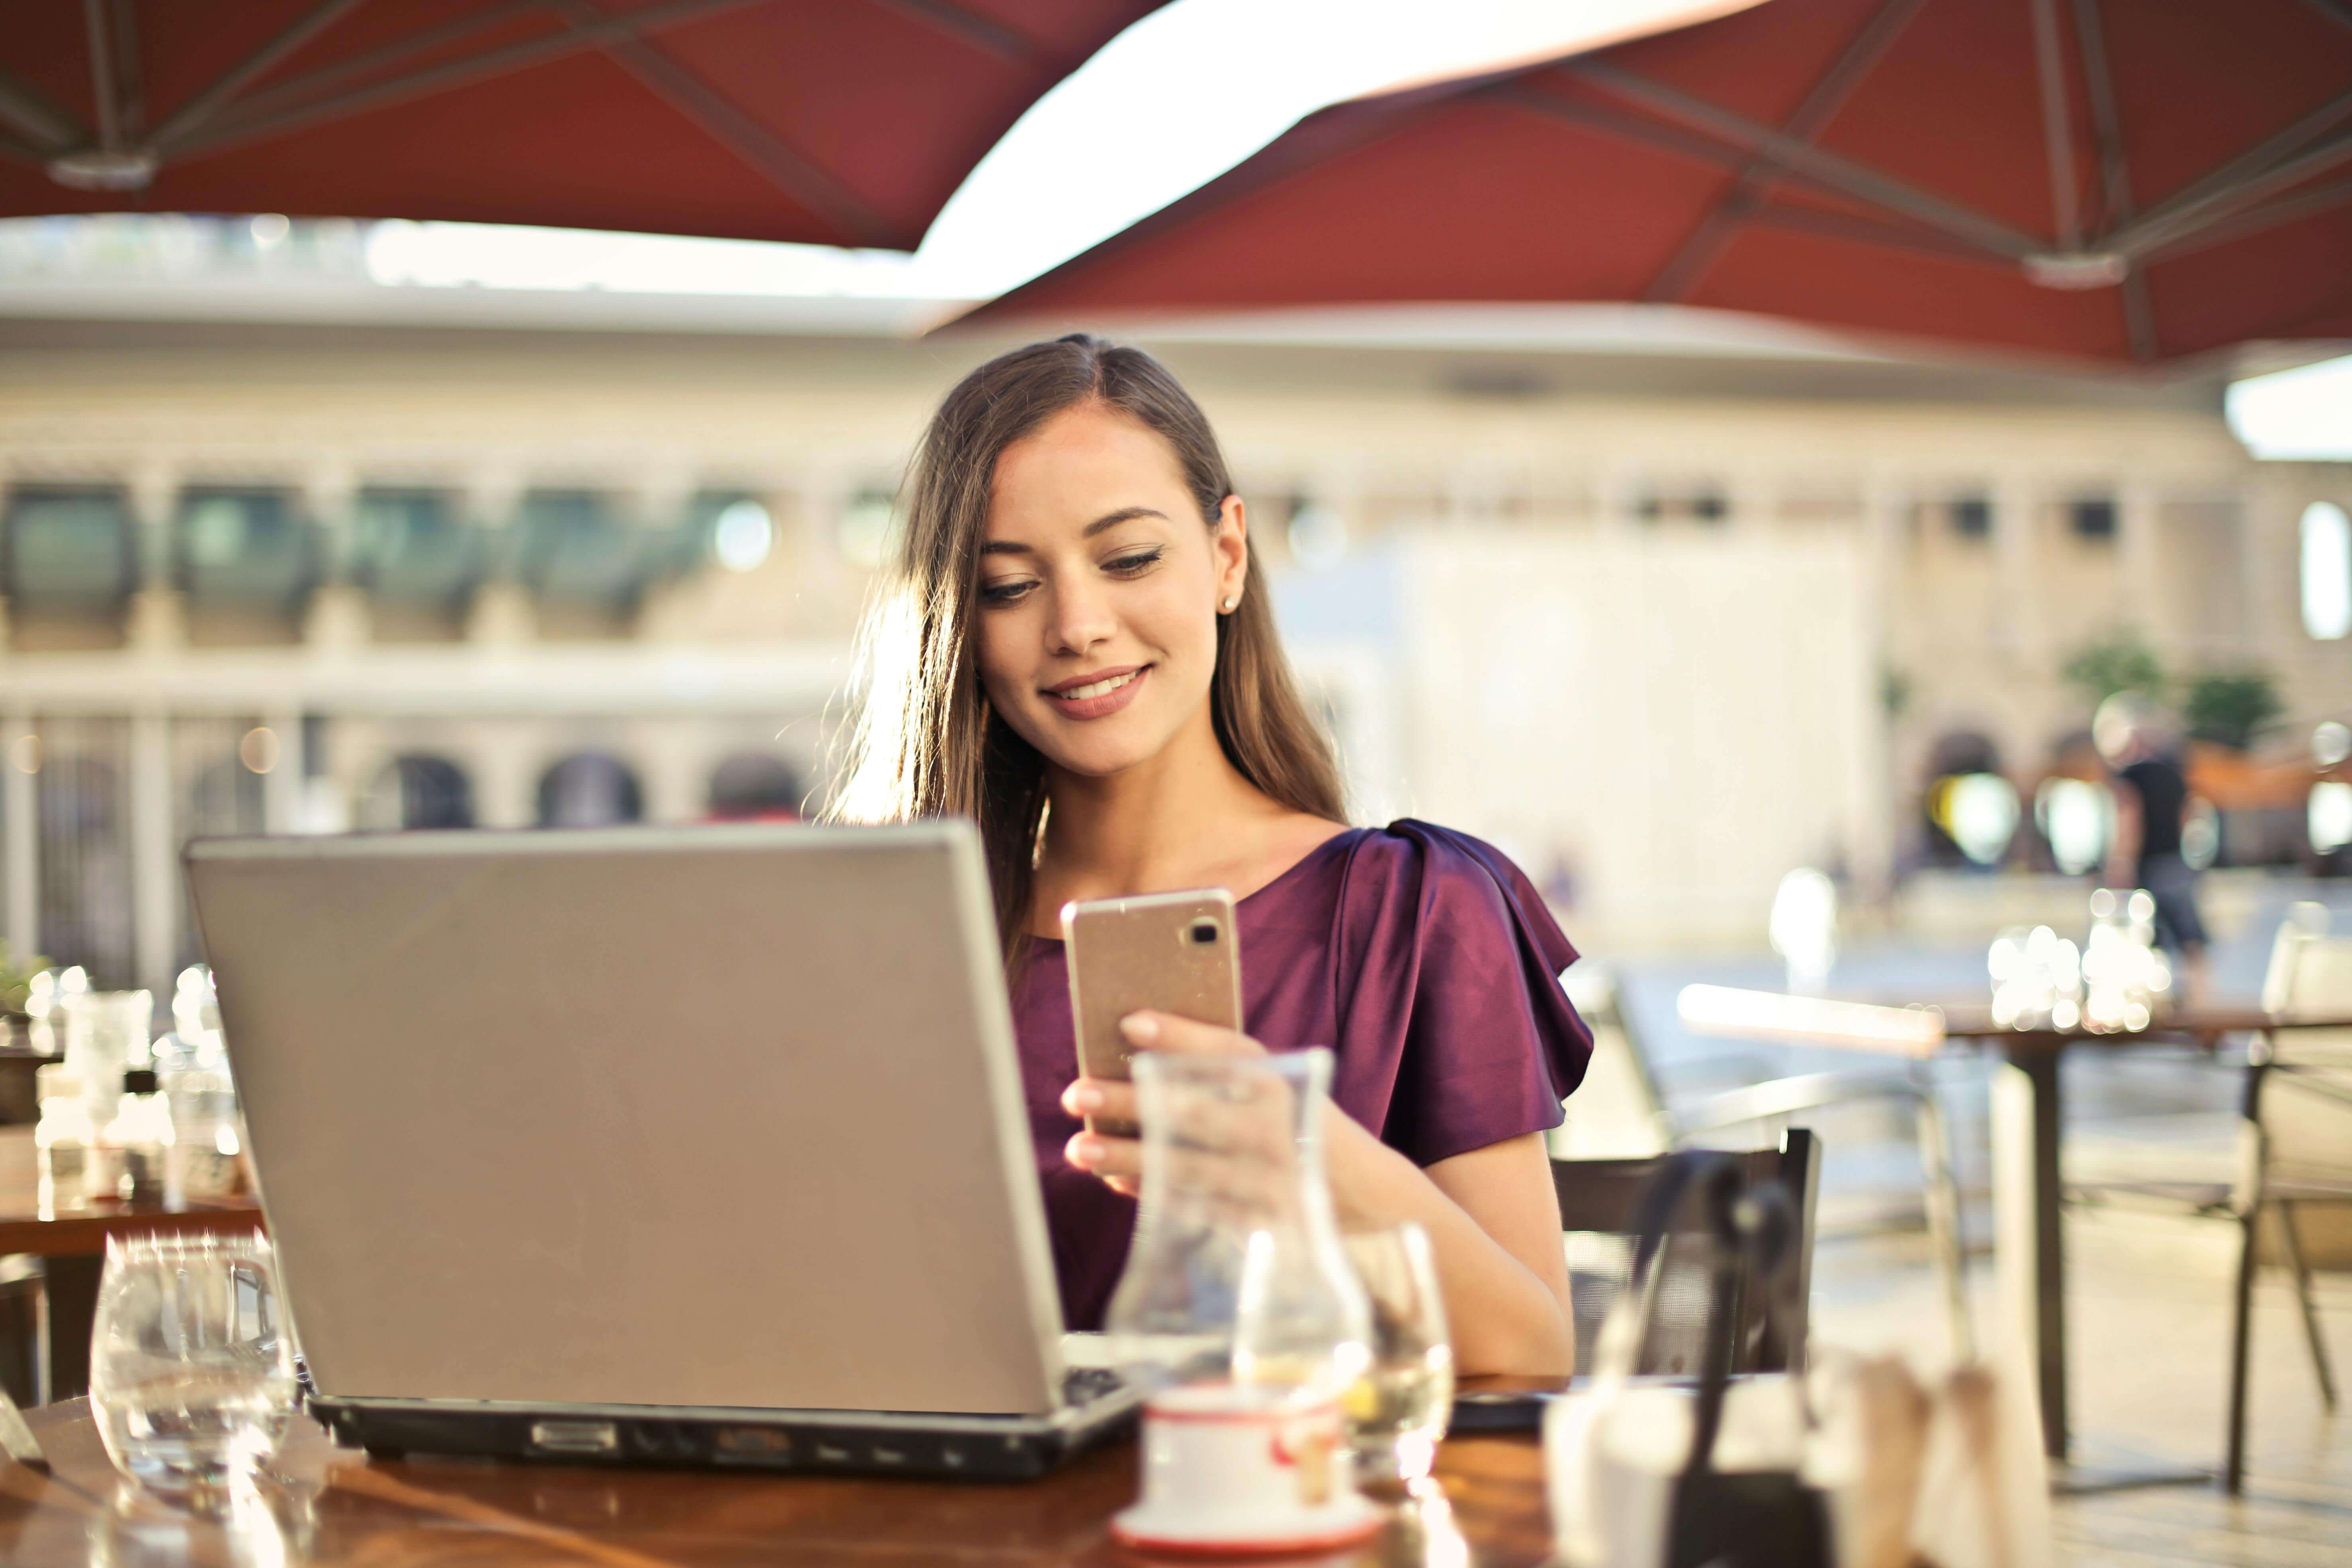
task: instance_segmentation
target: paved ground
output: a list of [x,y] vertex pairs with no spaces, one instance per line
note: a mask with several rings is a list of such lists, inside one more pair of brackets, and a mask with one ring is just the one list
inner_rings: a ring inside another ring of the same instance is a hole
[[[2218,1468],[2222,1450],[2233,1230],[2225,1225],[2155,1215],[2103,1214],[2079,1216],[2069,1224],[2072,1385],[2081,1457],[2090,1461]],[[2339,1568],[2352,1561],[2352,1410],[2323,1411],[2284,1273],[2270,1271],[2257,1289],[2248,1488],[2242,1500],[2226,1498],[2216,1484],[2176,1486],[2062,1499],[2056,1513],[2063,1561],[2084,1568],[2164,1568],[2193,1563],[2261,1568]],[[1826,1243],[1817,1255],[1814,1331],[1819,1342],[1941,1358],[1948,1347],[1924,1246],[1915,1237],[1890,1236]],[[2352,1367],[2352,1275],[2322,1276],[2322,1320],[2339,1373]],[[1991,1321],[1989,1259],[1972,1267],[1978,1323]]]

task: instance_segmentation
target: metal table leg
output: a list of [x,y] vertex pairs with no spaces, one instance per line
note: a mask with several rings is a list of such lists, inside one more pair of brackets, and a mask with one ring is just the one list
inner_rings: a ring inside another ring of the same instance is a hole
[[2052,1462],[2053,1490],[2072,1495],[2150,1486],[2209,1483],[2212,1471],[2139,1460],[2123,1467],[2084,1465],[2070,1458],[2063,1221],[2061,1037],[2023,1033],[1998,1039],[2003,1060],[1993,1073],[1990,1118],[2000,1343],[2027,1350],[2021,1371],[2029,1371],[2038,1394],[2045,1451]]
[[104,1261],[101,1256],[50,1258],[47,1262],[47,1285],[48,1398],[53,1401],[78,1397],[89,1392],[90,1339],[99,1287]]
[[2068,1448],[2063,1268],[2059,1152],[2062,1109],[2058,1051],[2049,1044],[2027,1037],[2003,1043],[2003,1058],[1992,1083],[1990,1131],[1993,1173],[1997,1295],[2002,1343],[2032,1347],[2027,1363],[2036,1384],[2046,1454],[2063,1463]]

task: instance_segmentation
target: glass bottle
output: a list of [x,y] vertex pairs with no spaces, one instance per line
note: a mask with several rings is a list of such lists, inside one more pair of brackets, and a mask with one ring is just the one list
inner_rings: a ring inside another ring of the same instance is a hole
[[[86,981],[78,988],[61,984],[60,994],[65,1026],[65,1062],[81,1080],[91,1122],[101,1129],[117,1114],[117,1098],[125,1072],[151,1066],[152,996],[148,991],[102,992],[88,990]],[[74,981],[77,973],[69,970],[63,981]]]
[[139,1068],[122,1074],[122,1091],[114,1115],[97,1133],[85,1171],[85,1189],[92,1197],[114,1197],[130,1204],[160,1205],[163,1203],[165,1165],[174,1136],[169,1111],[152,1068]]
[[242,1187],[235,1097],[226,1071],[204,1068],[179,1068],[157,1074],[173,1135],[164,1161],[164,1198],[173,1207],[189,1201],[217,1202],[236,1196]]
[[37,1068],[36,1078],[40,1113],[34,1131],[37,1164],[37,1205],[42,1215],[79,1206],[84,1200],[84,1168],[93,1134],[79,1080],[60,1064]]

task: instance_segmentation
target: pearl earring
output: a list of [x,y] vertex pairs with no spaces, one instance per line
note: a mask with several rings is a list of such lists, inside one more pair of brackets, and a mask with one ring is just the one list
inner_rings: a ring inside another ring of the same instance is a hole
[[1239,601],[1237,596],[1227,596],[1222,603],[1222,610],[1225,613],[1231,613],[1237,607]]

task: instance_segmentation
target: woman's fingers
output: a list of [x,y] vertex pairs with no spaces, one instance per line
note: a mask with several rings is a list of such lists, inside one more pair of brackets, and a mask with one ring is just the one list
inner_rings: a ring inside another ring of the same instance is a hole
[[1139,1180],[1142,1165],[1140,1142],[1083,1131],[1072,1137],[1066,1145],[1065,1159],[1071,1166],[1106,1179],[1121,1191],[1134,1190],[1120,1184],[1121,1180]]
[[1102,1121],[1135,1123],[1138,1119],[1136,1092],[1132,1084],[1108,1079],[1081,1078],[1066,1087],[1060,1100],[1063,1110],[1071,1116]]
[[1265,1047],[1250,1037],[1239,1032],[1160,1012],[1145,1010],[1125,1016],[1119,1022],[1123,1037],[1136,1048],[1205,1054],[1265,1055]]

